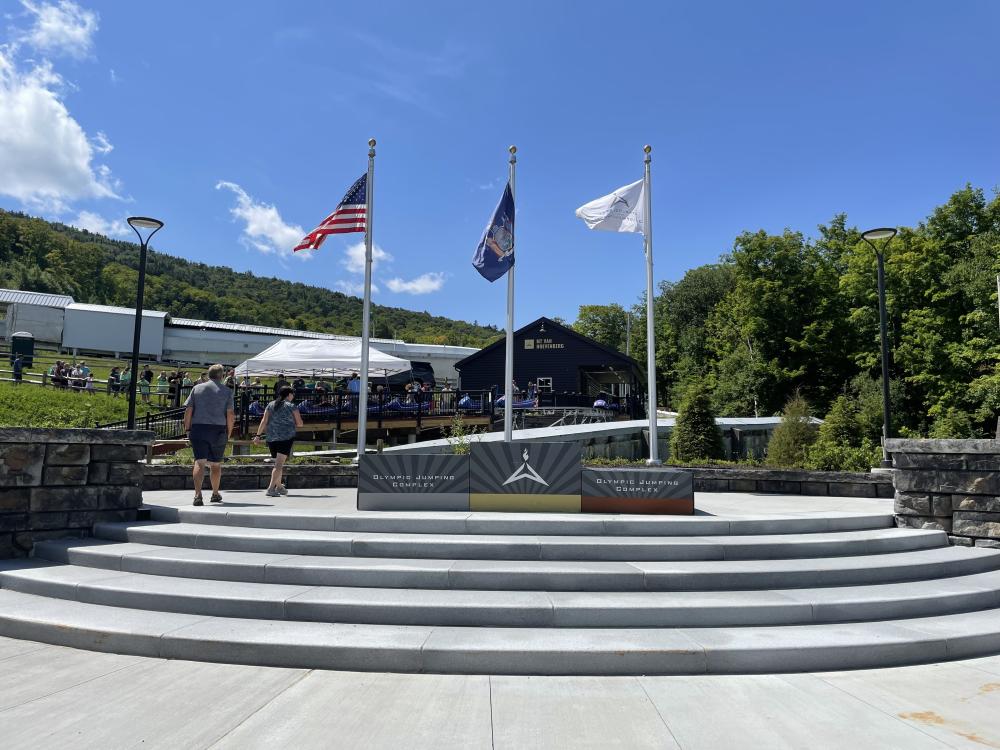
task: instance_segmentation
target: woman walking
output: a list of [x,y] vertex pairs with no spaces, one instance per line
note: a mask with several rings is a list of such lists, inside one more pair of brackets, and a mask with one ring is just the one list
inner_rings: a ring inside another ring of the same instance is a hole
[[285,462],[292,453],[292,449],[298,428],[304,426],[298,407],[293,403],[294,390],[286,385],[280,389],[275,399],[268,404],[253,440],[258,442],[262,436],[266,435],[266,443],[275,462],[271,475],[271,480],[266,492],[266,496],[273,497],[288,494],[283,482],[283,469]]

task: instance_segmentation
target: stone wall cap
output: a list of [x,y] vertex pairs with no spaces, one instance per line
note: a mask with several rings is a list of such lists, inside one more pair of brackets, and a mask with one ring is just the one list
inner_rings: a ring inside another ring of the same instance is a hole
[[2,427],[0,431],[0,443],[56,443],[102,445],[148,445],[154,442],[156,436],[153,431],[135,430],[80,429]]
[[891,438],[886,441],[886,448],[889,453],[958,454],[1000,454],[1000,441],[992,439],[925,439]]

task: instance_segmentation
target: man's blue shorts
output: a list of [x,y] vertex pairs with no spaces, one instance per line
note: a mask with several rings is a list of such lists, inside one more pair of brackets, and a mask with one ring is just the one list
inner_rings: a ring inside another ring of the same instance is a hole
[[226,425],[192,424],[190,429],[189,438],[192,447],[195,460],[206,460],[212,463],[217,463],[223,460],[228,439]]

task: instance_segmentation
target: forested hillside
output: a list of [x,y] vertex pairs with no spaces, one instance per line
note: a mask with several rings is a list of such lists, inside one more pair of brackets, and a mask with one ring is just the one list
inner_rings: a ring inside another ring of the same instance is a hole
[[[875,254],[841,213],[810,238],[790,228],[778,236],[762,231],[742,233],[718,263],[690,269],[680,281],[661,284],[656,298],[658,379],[661,403],[676,407],[687,388],[696,381],[708,386],[715,411],[721,415],[773,415],[799,389],[819,417],[835,411],[850,423],[851,440],[866,436],[877,444],[881,422],[879,336]],[[902,227],[887,251],[886,266],[893,412],[898,432],[943,437],[987,436],[993,433],[1000,408],[1000,325],[998,321],[996,274],[1000,273],[1000,199],[968,186],[956,193],[915,228]],[[618,305],[581,306],[576,328],[624,351],[626,310]],[[645,302],[632,308],[632,354],[645,360]]]
[[[192,262],[151,250],[148,256],[145,300],[146,308],[165,310],[176,316],[274,326],[360,336],[362,309],[361,299],[319,287],[237,272],[226,267]],[[135,243],[114,240],[64,225],[0,210],[0,287],[69,294],[81,302],[134,306],[137,281],[138,247]],[[501,335],[495,327],[478,325],[400,308],[372,305],[373,336],[396,337],[415,343],[430,343],[481,347]]]

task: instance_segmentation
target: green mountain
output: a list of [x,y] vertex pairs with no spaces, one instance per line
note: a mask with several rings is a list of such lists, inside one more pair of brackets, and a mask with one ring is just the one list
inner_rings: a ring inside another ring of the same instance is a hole
[[[183,317],[236,322],[360,336],[363,300],[324,288],[191,261],[154,251],[148,252],[145,306]],[[0,210],[0,287],[73,295],[76,301],[134,307],[138,272],[138,245],[13,212]],[[372,305],[373,336],[400,338],[410,342],[482,347],[500,337],[499,329],[395,307]]]

